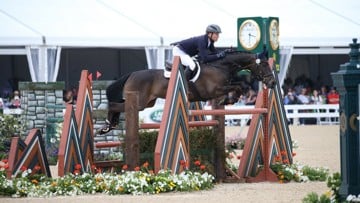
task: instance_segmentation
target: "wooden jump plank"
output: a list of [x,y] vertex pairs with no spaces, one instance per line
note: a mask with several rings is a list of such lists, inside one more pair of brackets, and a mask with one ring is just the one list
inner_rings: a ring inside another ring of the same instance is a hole
[[122,143],[119,141],[115,141],[111,142],[97,142],[95,145],[96,148],[104,148],[113,147],[117,147],[121,145]]
[[227,115],[246,114],[258,114],[267,113],[269,109],[265,108],[255,108],[253,109],[236,109],[228,110],[222,109],[204,110],[190,110],[189,113],[191,116],[196,115]]
[[[189,122],[189,127],[202,127],[211,126],[215,126],[219,125],[219,122],[216,120],[210,120],[206,121],[193,121]],[[140,129],[156,129],[160,128],[160,123],[144,123],[140,124]]]

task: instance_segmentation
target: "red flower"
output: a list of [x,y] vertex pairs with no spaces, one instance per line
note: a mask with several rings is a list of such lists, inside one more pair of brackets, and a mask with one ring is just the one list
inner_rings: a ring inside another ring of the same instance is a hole
[[185,160],[181,160],[179,161],[181,166],[185,166],[186,165],[186,161]]
[[289,160],[287,159],[286,158],[283,162],[285,163],[283,164],[289,164]]
[[9,168],[9,164],[7,162],[4,166],[4,169],[8,169]]
[[1,161],[6,164],[7,162],[8,164],[8,159],[5,159],[1,160]]
[[201,165],[200,168],[201,170],[205,170],[206,166],[205,165]]
[[284,150],[283,150],[279,153],[284,156],[285,155],[287,155],[287,152]]
[[281,156],[280,155],[276,155],[278,156],[275,156],[275,161],[277,162],[281,162],[282,160]]
[[80,170],[81,169],[81,165],[80,164],[76,164],[75,167],[76,170]]
[[138,166],[133,169],[136,171],[140,171],[140,167]]
[[80,174],[80,170],[77,170],[77,169],[73,171],[73,174],[76,175]]
[[127,166],[126,164],[122,166],[122,170],[127,170],[128,168],[128,164]]
[[296,152],[292,152],[292,155],[293,157],[296,156]]
[[42,168],[38,165],[37,165],[34,167],[34,171],[38,171]]
[[201,164],[202,163],[198,160],[193,163],[197,166],[200,166]]
[[144,164],[143,162],[143,167],[146,168],[148,168],[149,164],[150,163],[146,162]]
[[241,155],[237,155],[237,159],[240,160],[241,159]]
[[23,166],[19,169],[23,172],[27,170],[27,167],[25,166]]

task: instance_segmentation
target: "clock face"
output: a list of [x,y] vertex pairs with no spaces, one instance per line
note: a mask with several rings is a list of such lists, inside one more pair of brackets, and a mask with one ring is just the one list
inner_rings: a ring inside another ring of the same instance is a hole
[[258,25],[256,21],[249,19],[250,20],[245,20],[241,25],[239,29],[239,41],[242,46],[247,50],[252,50],[256,48],[260,41],[261,34],[259,25]]
[[270,23],[269,29],[270,43],[273,50],[274,50],[278,49],[279,45],[279,25],[277,20],[275,19],[273,19]]

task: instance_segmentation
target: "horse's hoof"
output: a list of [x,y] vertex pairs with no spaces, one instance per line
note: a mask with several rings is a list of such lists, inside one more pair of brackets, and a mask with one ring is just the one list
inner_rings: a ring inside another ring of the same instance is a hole
[[98,134],[102,135],[107,133],[114,129],[114,127],[107,127],[100,129],[98,132]]

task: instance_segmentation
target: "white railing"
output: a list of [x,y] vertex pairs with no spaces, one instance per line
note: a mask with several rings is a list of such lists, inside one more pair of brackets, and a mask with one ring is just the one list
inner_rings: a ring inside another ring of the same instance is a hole
[[[315,105],[284,105],[287,118],[293,120],[292,124],[300,124],[299,122],[300,118],[315,118],[318,125],[331,124],[339,124],[339,104],[331,104]],[[162,112],[164,105],[163,103],[157,103],[154,107],[145,109],[139,113],[139,117],[143,122],[148,123],[156,123],[161,122]],[[249,114],[242,114],[240,115],[225,115],[225,125],[246,125],[253,115]],[[255,106],[247,106],[243,105],[239,106],[235,105],[229,105],[224,107],[227,109],[251,109]],[[204,109],[211,109],[212,106],[204,105]],[[206,118],[211,120],[211,116],[207,115]]]
[[[288,119],[293,119],[293,124],[299,124],[300,118],[316,118],[316,124],[322,125],[327,124],[339,124],[339,104],[326,104],[318,105],[312,104],[310,105],[284,105],[286,115]],[[240,115],[225,115],[225,121],[226,125],[243,125],[248,122],[252,115],[246,114]],[[227,109],[250,109],[255,107],[253,106],[243,106],[229,105],[224,107]],[[204,109],[211,109],[211,106],[205,106]],[[211,119],[211,116],[207,116],[207,118]]]
[[3,114],[10,115],[21,115],[23,111],[23,109],[19,108],[5,108],[7,109],[3,109]]
[[293,123],[298,125],[298,120],[301,118],[316,118],[316,123],[321,125],[326,124],[339,124],[339,105],[337,104],[323,104],[321,105],[312,104],[308,105],[284,105],[288,120],[289,119],[294,119]]

